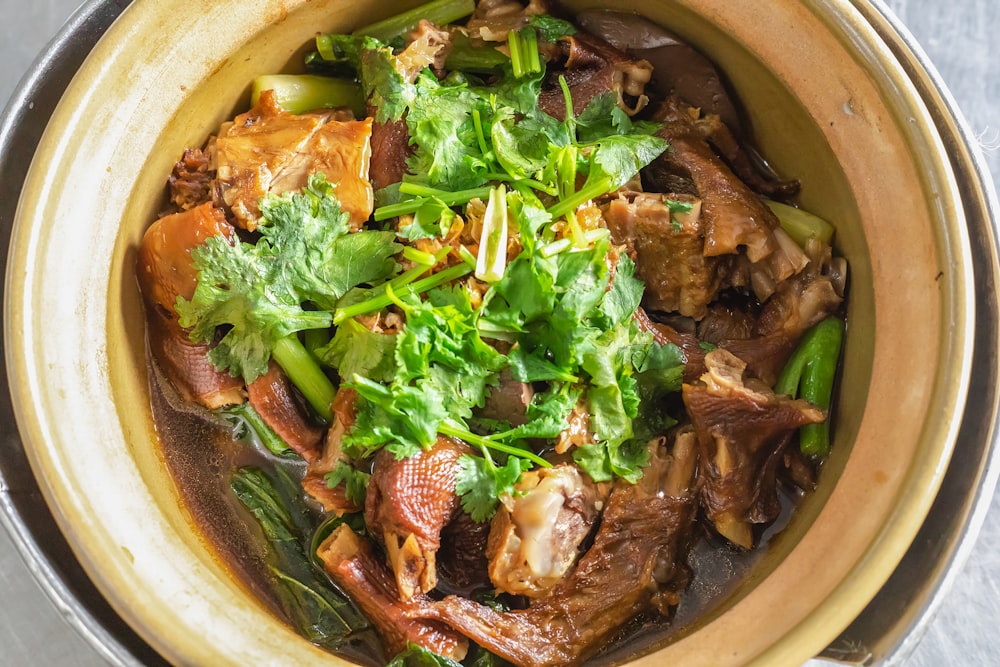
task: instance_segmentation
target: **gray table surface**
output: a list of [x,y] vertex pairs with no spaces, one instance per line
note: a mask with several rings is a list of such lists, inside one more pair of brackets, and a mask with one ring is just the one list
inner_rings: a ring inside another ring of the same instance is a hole
[[[887,0],[887,5],[899,16],[921,45],[955,97],[982,146],[992,173],[1000,177],[1000,58],[996,52],[1000,42],[1000,0]],[[1000,497],[995,498],[975,548],[907,664],[919,667],[1000,665],[1000,523]],[[58,665],[68,667],[103,667],[107,663],[70,627],[34,581],[4,531],[0,530],[0,665]],[[77,6],[79,0],[0,0],[0,104],[5,102],[38,53]]]

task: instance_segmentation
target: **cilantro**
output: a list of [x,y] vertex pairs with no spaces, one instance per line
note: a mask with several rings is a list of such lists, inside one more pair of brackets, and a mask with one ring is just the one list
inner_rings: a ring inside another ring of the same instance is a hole
[[363,507],[365,502],[365,497],[370,475],[353,467],[341,459],[334,470],[324,475],[328,488],[335,488],[343,482],[345,486],[345,498],[356,506]]
[[508,457],[505,466],[497,466],[489,459],[464,454],[459,460],[459,468],[456,478],[456,491],[461,497],[462,508],[477,522],[483,522],[491,518],[495,512],[499,497],[505,494],[513,494],[516,482],[520,479],[522,460],[514,456]]
[[328,328],[332,322],[331,310],[339,297],[358,284],[386,279],[399,268],[390,257],[400,249],[385,232],[367,231],[349,234],[346,219],[325,176],[320,173],[312,175],[302,192],[266,196],[261,203],[260,238],[255,245],[241,240],[231,245],[221,236],[212,236],[192,251],[193,264],[198,272],[198,282],[191,301],[179,297],[175,306],[182,326],[191,329],[191,340],[206,343],[214,341],[219,326],[229,329],[209,355],[214,366],[245,378],[248,383],[263,373],[279,342],[300,330]]
[[328,344],[314,351],[320,361],[338,370],[342,377],[350,378],[357,375],[377,381],[390,381],[395,373],[395,361],[394,357],[397,335],[373,332],[363,326],[351,317],[338,327],[334,336]]
[[530,20],[530,25],[538,31],[540,37],[546,41],[551,42],[555,42],[562,37],[567,36],[575,35],[577,31],[576,27],[568,21],[545,14],[532,16]]

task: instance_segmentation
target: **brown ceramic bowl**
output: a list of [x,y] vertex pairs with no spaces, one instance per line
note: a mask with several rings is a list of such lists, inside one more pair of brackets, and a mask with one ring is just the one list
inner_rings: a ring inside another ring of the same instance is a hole
[[[7,353],[15,410],[31,464],[60,527],[97,586],[129,624],[167,659],[178,664],[338,664],[338,660],[301,639],[275,619],[228,574],[200,536],[164,467],[150,414],[143,340],[144,321],[132,268],[140,237],[162,204],[164,179],[185,146],[199,145],[227,118],[247,105],[249,81],[259,74],[295,68],[316,31],[346,31],[413,4],[318,0],[181,2],[177,0],[137,0],[107,32],[70,85],[38,148],[22,196],[11,246],[5,318]],[[802,179],[802,206],[837,223],[837,248],[850,261],[852,276],[843,374],[833,450],[819,484],[747,579],[709,615],[679,632],[669,644],[636,660],[637,665],[796,665],[818,653],[855,618],[891,574],[925,518],[952,453],[968,389],[975,318],[970,244],[958,185],[934,122],[913,78],[920,68],[901,58],[877,12],[862,0],[773,0],[765,4],[649,0],[641,11],[707,53],[727,73],[749,113],[757,142],[779,172]],[[632,8],[632,2],[566,2],[572,8]]]

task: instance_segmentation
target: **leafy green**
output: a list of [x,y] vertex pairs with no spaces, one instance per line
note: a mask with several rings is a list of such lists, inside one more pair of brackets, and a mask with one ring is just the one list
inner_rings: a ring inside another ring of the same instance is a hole
[[359,507],[364,507],[366,491],[370,477],[370,474],[357,469],[341,459],[335,468],[324,476],[328,487],[333,489],[344,482],[346,499]]
[[316,350],[317,355],[323,363],[338,370],[341,376],[350,378],[356,375],[380,382],[390,381],[395,373],[395,351],[397,334],[377,333],[366,328],[351,317],[346,320],[338,327],[334,336],[328,344]]
[[491,518],[496,510],[498,499],[502,495],[514,493],[514,486],[520,478],[522,471],[522,459],[510,455],[505,466],[497,466],[489,458],[464,455],[459,460],[459,468],[456,478],[456,493],[460,495],[463,509],[477,522],[483,522]]
[[258,468],[240,468],[233,476],[231,487],[236,496],[259,523],[271,552],[268,567],[273,577],[271,584],[285,613],[297,629],[309,640],[321,646],[333,649],[343,645],[354,635],[367,629],[368,623],[351,601],[330,585],[325,575],[315,567],[308,553],[309,538],[312,533],[312,520],[301,496],[301,489],[283,468],[276,468],[272,477]]
[[254,244],[238,240],[232,245],[222,236],[212,236],[192,251],[193,264],[198,272],[198,282],[191,301],[179,296],[175,306],[182,327],[191,328],[191,340],[206,343],[212,342],[220,325],[229,329],[208,356],[216,367],[244,377],[248,383],[266,371],[268,360],[281,340],[301,330],[328,328],[334,319],[329,311],[346,291],[358,284],[383,280],[399,269],[392,256],[401,249],[389,233],[373,231],[349,233],[346,216],[333,194],[334,189],[322,173],[313,174],[302,192],[267,196],[261,201],[260,239]]

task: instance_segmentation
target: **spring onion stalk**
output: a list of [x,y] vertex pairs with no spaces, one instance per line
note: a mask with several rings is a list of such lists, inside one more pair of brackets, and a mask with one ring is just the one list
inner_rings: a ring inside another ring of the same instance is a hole
[[[804,399],[825,411],[829,410],[843,336],[843,321],[831,316],[808,330],[782,371],[774,388],[776,393]],[[829,453],[829,418],[822,423],[803,426],[800,430],[800,451],[810,457],[823,458]]]
[[452,48],[445,61],[445,70],[487,74],[494,71],[509,61],[508,57],[503,53],[490,46],[474,46],[470,44],[468,38],[460,39],[453,39]]
[[291,113],[296,114],[319,109],[348,107],[352,110],[357,117],[364,117],[365,113],[364,95],[359,85],[354,81],[310,74],[274,74],[260,76],[253,80],[251,95],[251,104],[256,105],[262,92],[266,90],[273,90],[280,106]]
[[542,71],[541,63],[538,48],[537,35],[533,27],[528,26],[516,31],[512,30],[508,33],[508,45],[513,72],[516,78],[522,78],[530,74],[536,74]]
[[502,443],[487,437],[475,434],[457,424],[444,420],[437,429],[443,435],[460,439],[470,444],[483,448],[490,449],[529,460],[533,463],[545,468],[552,467],[551,463],[530,451]]
[[475,273],[476,278],[488,283],[495,283],[503,277],[507,259],[508,223],[506,193],[506,188],[501,185],[491,191],[484,215]]
[[374,221],[381,221],[402,215],[414,213],[431,197],[436,198],[447,206],[454,206],[468,203],[471,199],[488,197],[491,190],[490,186],[458,191],[446,191],[411,183],[401,183],[399,189],[400,193],[414,196],[414,198],[394,204],[387,205],[374,210]]
[[291,447],[268,425],[248,401],[240,404],[227,406],[218,410],[218,414],[238,429],[236,437],[243,437],[245,432],[254,440],[276,456],[285,457],[294,453]]
[[437,263],[438,260],[434,254],[424,251],[422,251],[412,246],[406,245],[403,249],[403,257],[408,260],[420,265],[427,266],[432,266]]
[[475,0],[435,0],[433,1],[383,20],[355,30],[353,34],[372,37],[387,43],[400,36],[406,35],[417,27],[421,19],[425,19],[438,26],[443,26],[470,15],[475,11]]
[[829,244],[834,236],[834,227],[827,221],[813,214],[798,208],[768,200],[763,201],[777,217],[782,228],[797,244],[804,247],[809,238],[814,237],[823,242]]
[[[393,287],[394,292],[407,294],[412,293],[418,294],[460,278],[473,271],[473,268],[464,262],[411,283],[403,289]],[[337,309],[334,314],[333,320],[334,324],[339,324],[349,318],[383,309],[394,303],[384,292],[364,301]]]
[[316,413],[328,423],[332,423],[333,419],[331,407],[336,391],[333,384],[323,371],[316,359],[307,350],[299,340],[296,334],[292,334],[279,340],[272,351],[273,358],[288,376],[291,381],[302,393],[306,400]]

